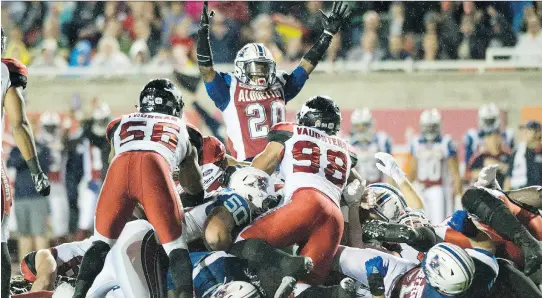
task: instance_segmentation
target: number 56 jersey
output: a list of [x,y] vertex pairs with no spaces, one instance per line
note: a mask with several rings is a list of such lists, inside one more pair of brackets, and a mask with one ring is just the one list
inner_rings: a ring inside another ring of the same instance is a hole
[[324,193],[340,207],[340,199],[351,169],[356,163],[357,159],[353,150],[347,142],[336,136],[331,136],[318,129],[286,123],[279,123],[273,127],[268,136],[269,142],[278,142],[284,145],[280,170],[286,182],[283,189],[287,201],[296,190],[304,188],[314,188]]
[[132,113],[113,120],[107,127],[107,134],[108,140],[113,142],[116,156],[128,151],[151,151],[159,153],[168,162],[171,172],[185,157],[189,144],[189,138],[184,119],[159,113]]

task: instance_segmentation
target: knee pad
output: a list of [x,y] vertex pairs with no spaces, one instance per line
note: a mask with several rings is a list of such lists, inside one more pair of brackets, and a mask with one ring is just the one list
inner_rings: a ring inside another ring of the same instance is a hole
[[483,189],[475,188],[471,188],[466,191],[462,197],[462,202],[463,206],[468,212],[473,214],[479,217],[482,221],[486,223],[490,223],[495,212],[497,210],[503,207],[506,208],[505,204],[501,200],[494,197],[489,193]]
[[192,275],[192,265],[189,254],[187,249],[173,249],[169,255],[169,262],[170,274],[173,281],[177,290],[191,292],[193,288]]

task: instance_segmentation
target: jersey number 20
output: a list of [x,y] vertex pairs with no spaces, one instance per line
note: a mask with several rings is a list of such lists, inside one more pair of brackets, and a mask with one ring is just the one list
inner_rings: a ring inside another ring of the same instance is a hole
[[[166,122],[159,122],[153,125],[150,141],[160,143],[165,146],[172,151],[175,151],[178,143],[178,137],[177,135],[180,131],[180,127],[174,124]],[[143,140],[145,136],[145,131],[140,129],[136,129],[132,127],[142,127],[146,126],[146,121],[131,121],[125,123],[121,125],[120,137],[121,141],[121,146],[129,142],[136,140]],[[134,137],[129,140],[125,140],[132,135]],[[165,130],[166,127],[171,130],[175,132]]]
[[245,110],[247,118],[249,116],[248,123],[249,131],[251,139],[262,138],[267,137],[270,127],[285,120],[285,113],[284,104],[277,100],[272,102],[270,106],[271,110],[271,119],[267,119],[267,114],[264,105],[259,103],[253,103],[246,106]]
[[324,169],[324,174],[325,178],[337,186],[341,188],[343,187],[346,181],[347,161],[347,157],[342,151],[328,150],[323,156],[319,147],[316,143],[309,141],[297,141],[293,147],[293,158],[297,161],[310,161],[310,164],[304,165],[293,165],[293,172],[300,172],[318,174],[320,170],[320,160],[324,155],[327,159],[328,164]]

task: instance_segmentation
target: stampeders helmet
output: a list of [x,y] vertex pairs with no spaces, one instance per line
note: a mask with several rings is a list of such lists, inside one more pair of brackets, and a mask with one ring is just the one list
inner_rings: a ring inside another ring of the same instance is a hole
[[297,113],[296,120],[297,125],[313,127],[323,131],[330,135],[335,135],[340,129],[341,119],[342,119],[340,110],[337,104],[328,96],[316,96],[311,98],[303,104],[301,110]]
[[432,247],[427,253],[422,265],[423,271],[429,283],[439,292],[446,295],[456,295],[461,293],[468,289],[472,283],[475,271],[475,265],[473,260],[467,252],[458,246],[448,243],[439,243]]
[[168,79],[163,78],[159,79],[151,80],[143,89],[140,94],[139,105],[139,111],[143,113],[150,113],[154,112],[174,116],[181,118],[182,116],[184,104],[181,92],[180,91],[175,84]]

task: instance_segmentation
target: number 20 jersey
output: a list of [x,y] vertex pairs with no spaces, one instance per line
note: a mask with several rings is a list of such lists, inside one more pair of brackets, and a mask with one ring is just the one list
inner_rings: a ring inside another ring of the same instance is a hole
[[285,180],[284,191],[285,199],[289,200],[295,191],[302,188],[315,188],[330,197],[340,207],[340,199],[351,169],[356,164],[356,156],[349,144],[337,136],[331,136],[318,129],[286,123],[279,123],[273,127],[268,136],[269,142],[278,142],[284,144],[284,149],[280,166],[281,173]]
[[116,156],[128,151],[153,151],[159,153],[168,162],[171,172],[185,157],[189,144],[189,138],[184,119],[159,113],[132,113],[113,120],[108,126],[107,133],[109,140],[112,140]]

